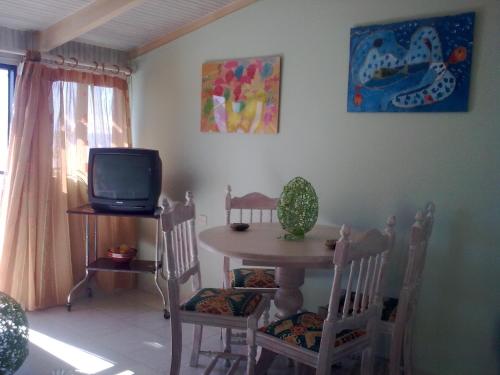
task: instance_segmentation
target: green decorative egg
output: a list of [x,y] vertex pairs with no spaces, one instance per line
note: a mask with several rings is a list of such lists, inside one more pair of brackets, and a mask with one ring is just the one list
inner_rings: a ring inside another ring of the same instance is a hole
[[317,221],[319,205],[317,195],[313,187],[308,181],[301,177],[296,177],[286,184],[280,197],[277,209],[278,218],[283,229],[290,232],[283,237],[291,240],[302,239],[307,232],[311,230]]
[[10,375],[15,373],[18,368],[22,365],[28,354],[28,322],[25,314],[21,306],[14,299],[7,295],[0,292],[0,374],[5,375]]

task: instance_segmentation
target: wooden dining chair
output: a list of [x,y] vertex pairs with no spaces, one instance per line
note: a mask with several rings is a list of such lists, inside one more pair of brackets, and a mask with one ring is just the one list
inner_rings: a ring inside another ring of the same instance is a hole
[[[246,330],[248,338],[253,339],[259,319],[269,303],[267,297],[255,292],[231,289],[209,288],[202,288],[195,227],[195,208],[191,192],[186,192],[186,204],[176,203],[171,206],[166,200],[161,218],[165,248],[165,263],[167,267],[167,285],[171,318],[171,348],[172,352],[170,368],[170,375],[179,375],[182,350],[182,330],[181,323],[190,323],[195,325],[193,344],[190,362],[190,366],[198,366],[199,354],[208,354],[214,357],[203,374],[209,374],[215,366],[218,359],[234,360],[227,374],[234,374],[243,358],[248,358],[247,368],[251,373],[255,364],[255,353],[249,351],[249,355],[245,356],[224,352],[205,352],[201,350],[203,326],[209,325],[224,328],[230,328]],[[181,303],[180,290],[181,286],[191,280],[192,284],[192,295]],[[255,345],[251,340],[249,350],[255,351]]]
[[426,253],[433,228],[435,207],[434,203],[429,202],[424,211],[419,210],[416,214],[415,221],[410,230],[410,234],[407,264],[402,288],[398,298],[385,298],[380,329],[380,334],[387,334],[391,336],[389,360],[389,375],[411,375],[413,371],[412,360],[413,326],[423,271],[425,265]]
[[[231,192],[231,186],[228,185],[226,191],[225,210],[226,208],[226,224],[229,225],[233,222],[262,223],[273,222],[274,218],[273,214],[276,210],[279,198],[271,198],[263,194],[256,192],[250,193],[240,197],[232,197]],[[231,269],[229,257],[224,257],[223,263],[224,283],[224,287],[229,287],[241,290],[252,291],[262,293],[268,295],[272,300],[278,287],[275,278],[275,269],[270,268],[248,267],[244,267]],[[266,325],[269,321],[269,311],[266,309],[263,319]]]
[[[330,374],[332,365],[357,353],[362,353],[361,375],[370,374],[374,366],[373,353],[376,336],[376,329],[382,306],[380,295],[380,281],[386,267],[386,259],[394,244],[394,235],[395,217],[390,217],[384,233],[374,229],[368,231],[356,239],[350,239],[351,232],[349,226],[343,225],[340,232],[341,238],[337,243],[332,259],[335,271],[330,296],[328,312],[325,320],[317,314],[309,312],[300,313],[261,328],[256,333],[256,344],[263,347],[256,374],[263,374],[276,354],[283,355],[301,364],[307,372],[314,368],[317,375]],[[353,303],[348,302],[339,309],[342,294],[349,295],[353,290],[355,297]]]

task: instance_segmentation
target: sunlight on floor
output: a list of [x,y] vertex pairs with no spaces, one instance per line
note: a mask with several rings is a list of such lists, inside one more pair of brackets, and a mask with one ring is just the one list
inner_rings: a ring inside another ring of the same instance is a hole
[[[114,366],[114,364],[96,355],[71,345],[65,343],[34,330],[30,329],[29,334],[29,338],[30,342],[75,368],[77,372],[85,374],[96,374]],[[131,371],[125,371],[116,375],[130,375],[135,374]]]
[[156,349],[161,349],[165,347],[165,346],[157,342],[145,341],[144,344],[148,346],[152,347]]

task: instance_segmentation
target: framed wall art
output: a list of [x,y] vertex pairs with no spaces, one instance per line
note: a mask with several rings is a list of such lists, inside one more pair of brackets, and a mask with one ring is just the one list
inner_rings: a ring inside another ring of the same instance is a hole
[[475,13],[466,13],[457,15],[414,20],[387,24],[351,28],[348,97],[347,112],[455,112],[468,110],[468,103]]
[[250,133],[273,134],[278,133],[280,93],[281,56],[262,57],[213,61],[204,63],[202,68],[201,127],[201,132],[234,133]]

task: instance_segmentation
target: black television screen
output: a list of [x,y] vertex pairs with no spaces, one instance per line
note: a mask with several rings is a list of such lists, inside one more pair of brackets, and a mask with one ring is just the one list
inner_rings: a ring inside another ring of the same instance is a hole
[[93,180],[93,191],[95,197],[102,198],[125,200],[136,199],[149,199],[151,166],[149,157],[143,155],[111,154],[99,154],[94,157]]
[[89,201],[92,207],[97,210],[110,211],[151,212],[155,210],[161,189],[161,162],[158,151],[154,150],[127,148],[91,148],[89,154]]

